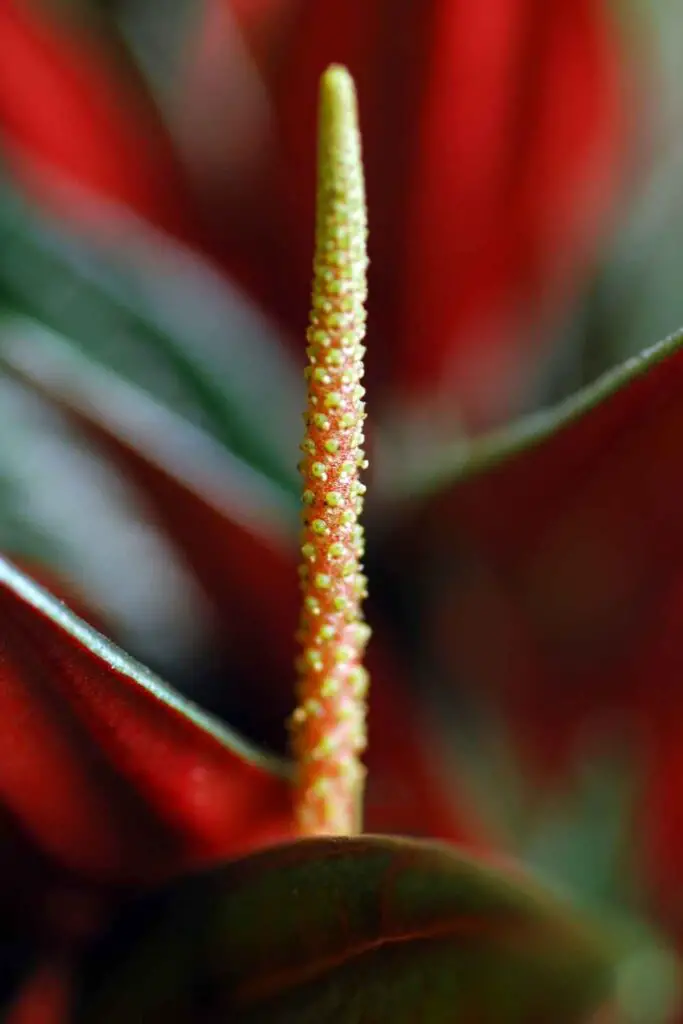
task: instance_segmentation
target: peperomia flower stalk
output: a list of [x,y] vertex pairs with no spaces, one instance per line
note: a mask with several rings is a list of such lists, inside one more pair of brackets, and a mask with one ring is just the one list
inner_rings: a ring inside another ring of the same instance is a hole
[[299,634],[301,652],[298,662],[298,706],[291,720],[292,746],[297,764],[295,816],[300,834],[350,833],[359,830],[364,771],[359,758],[365,744],[365,698],[368,679],[361,660],[370,633],[360,611],[367,584],[362,571],[363,531],[359,521],[365,488],[358,474],[367,464],[362,447],[364,410],[363,368],[367,258],[365,198],[355,90],[347,69],[333,65],[323,74],[320,92],[318,182],[312,311],[308,330],[307,405],[300,468],[304,483],[301,582],[303,601]]

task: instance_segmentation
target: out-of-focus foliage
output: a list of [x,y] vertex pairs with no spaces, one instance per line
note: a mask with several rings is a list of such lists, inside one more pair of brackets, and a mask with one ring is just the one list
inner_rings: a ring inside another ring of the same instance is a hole
[[[513,854],[591,913],[599,913],[619,937],[618,1018],[628,1024],[665,1024],[674,1019],[683,912],[676,888],[683,837],[679,624],[679,338],[567,406],[542,411],[683,324],[682,90],[678,68],[683,18],[675,3],[613,2],[610,15],[598,0],[485,4],[211,0],[197,5],[75,0],[7,0],[0,19],[0,549],[52,580],[57,573],[114,638],[164,671],[181,690],[263,743],[281,746],[292,694],[296,588],[297,482],[306,292],[311,248],[314,81],[327,60],[347,60],[358,78],[369,178],[371,241],[368,546],[372,627],[368,821],[371,828],[428,835]],[[81,717],[108,736],[94,705],[103,695],[91,678],[81,697],[70,673],[43,669],[36,675],[16,673],[17,694],[68,705],[64,736]],[[38,960],[23,938],[0,946],[0,966],[15,988]],[[41,808],[0,830],[2,837],[41,833]],[[17,664],[41,639],[24,623],[20,648],[5,663]],[[60,946],[34,975],[38,986],[65,952]],[[97,759],[97,741],[64,746]],[[49,744],[40,763],[52,775]],[[538,417],[509,423],[522,410]]]

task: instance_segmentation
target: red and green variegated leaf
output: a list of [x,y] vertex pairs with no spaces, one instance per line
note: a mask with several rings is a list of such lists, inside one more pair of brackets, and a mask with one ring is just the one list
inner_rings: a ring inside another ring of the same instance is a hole
[[0,669],[0,732],[3,754],[0,764],[0,807],[23,836],[59,865],[92,880],[131,882],[164,877],[190,865],[207,862],[289,833],[289,786],[285,766],[249,748],[238,737],[187,702],[80,619],[10,563],[0,559],[1,662]]
[[[612,964],[608,941],[559,900],[522,875],[514,865],[495,866],[463,857],[451,848],[414,841],[367,836],[302,840],[252,855],[179,889],[157,922],[123,964],[117,964],[99,990],[91,988],[82,1020],[102,1024],[136,1017],[152,1023],[168,1021],[232,1021],[238,1024],[350,1024],[354,1022],[444,1024],[567,1024],[585,1020],[610,993]],[[149,969],[164,949],[173,958],[174,970],[155,974]]]
[[683,925],[683,903],[678,895],[679,860],[683,851],[683,803],[680,798],[683,646],[683,493],[679,469],[683,444],[683,336],[678,334],[633,359],[553,411],[532,418],[504,437],[473,444],[458,466],[465,479],[449,488],[445,462],[441,489],[423,507],[414,565],[431,596],[430,641],[439,671],[457,684],[502,701],[509,720],[524,743],[525,759],[543,771],[564,770],[576,756],[590,755],[591,744],[604,755],[607,743],[616,743],[629,756],[644,793],[636,847],[647,855],[665,894],[666,907]]

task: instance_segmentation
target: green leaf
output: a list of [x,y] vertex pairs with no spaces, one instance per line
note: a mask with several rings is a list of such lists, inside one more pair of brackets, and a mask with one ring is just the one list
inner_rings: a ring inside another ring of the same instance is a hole
[[162,923],[128,964],[113,973],[99,992],[91,991],[82,1020],[105,1024],[126,1019],[228,1021],[234,1024],[355,1024],[360,1021],[481,1024],[582,1021],[610,993],[613,963],[608,943],[564,904],[510,866],[496,867],[468,859],[446,846],[406,840],[365,836],[304,840],[273,848],[230,864],[220,872],[194,881],[178,894]]

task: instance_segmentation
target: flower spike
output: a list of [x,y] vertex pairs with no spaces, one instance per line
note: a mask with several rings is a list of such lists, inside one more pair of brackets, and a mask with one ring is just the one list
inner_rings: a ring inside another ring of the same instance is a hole
[[351,833],[360,830],[364,769],[358,757],[365,745],[365,697],[369,680],[361,661],[370,630],[362,618],[361,605],[366,593],[366,579],[362,573],[363,533],[359,520],[365,490],[358,473],[367,466],[363,451],[364,389],[360,384],[363,372],[367,254],[365,197],[354,83],[345,68],[333,65],[323,74],[320,91],[317,212],[312,309],[308,331],[308,400],[300,468],[304,484],[301,581],[303,606],[298,637],[302,647],[298,663],[298,706],[291,720],[292,746],[298,769],[295,804],[298,829],[302,835]]

